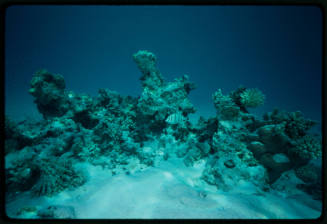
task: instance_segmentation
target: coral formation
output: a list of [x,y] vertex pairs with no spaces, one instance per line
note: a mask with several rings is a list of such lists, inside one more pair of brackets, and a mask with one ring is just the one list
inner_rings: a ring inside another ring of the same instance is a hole
[[[121,96],[118,92],[100,88],[96,97],[65,90],[65,82],[62,76],[43,70],[36,72],[32,77],[30,92],[34,98],[38,109],[45,119],[36,122],[28,121],[17,123],[6,116],[5,124],[6,182],[7,194],[31,190],[38,196],[46,195],[51,196],[69,188],[83,185],[87,180],[86,174],[73,166],[75,162],[89,163],[109,170],[114,175],[120,173],[130,173],[149,166],[156,166],[163,160],[167,160],[173,157],[182,159],[187,168],[199,163],[205,164],[201,177],[203,183],[214,185],[219,189],[227,191],[247,182],[262,190],[266,190],[270,188],[286,190],[285,183],[291,172],[295,173],[293,177],[300,188],[306,191],[315,184],[321,184],[319,174],[315,175],[316,169],[306,165],[313,159],[321,159],[322,149],[320,138],[307,134],[309,130],[316,122],[304,118],[301,112],[282,112],[278,110],[265,114],[262,119],[248,113],[247,108],[261,106],[264,102],[265,96],[260,90],[241,87],[224,96],[220,88],[212,95],[213,103],[217,111],[217,115],[206,119],[201,116],[196,124],[189,122],[189,115],[196,111],[188,97],[191,90],[195,89],[195,85],[189,81],[189,77],[185,75],[170,82],[165,81],[157,66],[157,58],[153,53],[146,51],[138,51],[133,57],[141,73],[142,91],[139,97]],[[39,217],[74,217],[74,212],[67,208],[55,206],[39,212]],[[311,193],[319,198],[320,187],[316,187]]]
[[151,90],[162,87],[163,83],[163,79],[160,72],[157,67],[156,65],[156,61],[157,61],[156,57],[153,53],[146,51],[141,51],[143,50],[139,51],[133,55],[133,58],[141,72],[142,72],[142,75],[140,79],[142,81],[142,85],[144,88],[148,88]]
[[30,189],[36,182],[37,178],[37,171],[35,165],[34,167],[34,162],[36,157],[36,153],[34,153],[27,147],[20,151],[11,153],[6,157],[5,163],[6,171],[5,169],[6,185],[6,192],[9,194],[15,194],[15,192],[25,191]]
[[36,159],[36,165],[38,169],[39,175],[39,179],[37,183],[31,189],[34,194],[38,196],[43,195],[52,196],[52,195],[61,191],[67,188],[73,188],[84,184],[86,180],[83,174],[77,172],[73,169],[71,160],[50,161],[52,160],[48,158],[43,158],[41,159]]
[[247,89],[243,91],[240,95],[241,99],[240,100],[241,104],[245,107],[256,107],[262,105],[264,102],[265,97],[261,91],[255,88],[256,89]]
[[222,90],[220,89],[218,89],[213,95],[213,99],[215,108],[217,109],[217,114],[218,112],[219,119],[228,120],[232,120],[239,117],[240,109],[235,103],[230,96],[226,96],[222,94]]
[[318,138],[311,135],[307,135],[295,141],[295,146],[290,148],[288,153],[298,159],[305,160],[307,160],[321,158],[322,154],[322,144],[320,140]]
[[305,119],[300,111],[292,112],[278,111],[280,110],[276,109],[270,113],[266,113],[263,117],[266,124],[284,124],[285,126],[285,134],[291,138],[295,139],[296,138],[300,138],[306,135],[307,131],[311,129],[318,122],[309,119]]
[[202,178],[209,183],[215,185],[219,188],[226,191],[233,187],[237,186],[243,179],[261,188],[266,188],[267,175],[264,167],[258,163],[251,151],[247,149],[245,142],[240,141],[242,131],[240,131],[243,126],[237,127],[220,120],[218,129],[214,134],[212,142],[212,148],[214,153],[208,160]]
[[58,74],[54,75],[45,70],[38,70],[34,75],[31,81],[31,87],[29,90],[30,94],[35,97],[35,102],[37,106],[39,111],[45,118],[57,116],[61,116],[67,112],[68,108],[67,99],[65,91],[65,82],[63,76]]

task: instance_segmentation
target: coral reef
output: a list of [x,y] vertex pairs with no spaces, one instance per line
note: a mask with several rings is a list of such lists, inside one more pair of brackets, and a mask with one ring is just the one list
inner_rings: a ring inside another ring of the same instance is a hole
[[[89,163],[109,170],[112,175],[120,173],[130,174],[135,171],[151,166],[157,166],[163,159],[180,158],[188,168],[197,164],[205,164],[201,177],[202,183],[213,185],[222,190],[227,191],[248,182],[260,190],[274,189],[291,192],[303,190],[310,193],[316,198],[321,199],[321,180],[318,170],[309,165],[312,159],[321,159],[322,150],[321,139],[307,133],[316,122],[304,118],[301,112],[281,112],[277,109],[264,115],[262,119],[249,113],[247,109],[263,105],[265,98],[264,94],[256,88],[249,89],[242,86],[225,96],[220,88],[211,96],[217,112],[215,117],[206,118],[200,117],[196,124],[189,122],[189,115],[196,111],[188,97],[195,86],[186,74],[170,82],[165,81],[157,66],[157,58],[153,53],[146,51],[139,51],[132,56],[141,73],[142,92],[139,97],[123,96],[116,92],[108,89],[100,89],[95,97],[66,90],[63,76],[43,70],[36,72],[32,78],[30,92],[34,98],[38,109],[44,119],[40,121],[25,121],[17,123],[8,117],[5,118],[6,189],[8,194],[32,190],[36,196],[51,196],[65,190],[83,185],[87,180],[87,174],[76,168],[73,163]],[[38,212],[40,217],[70,218],[75,216],[72,209],[59,206],[53,206]],[[293,187],[284,186],[290,178],[295,181]]]

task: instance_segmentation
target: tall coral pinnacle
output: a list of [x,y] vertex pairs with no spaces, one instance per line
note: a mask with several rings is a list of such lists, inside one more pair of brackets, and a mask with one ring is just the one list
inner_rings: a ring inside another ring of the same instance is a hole
[[65,94],[65,82],[63,76],[58,74],[52,74],[45,70],[39,70],[34,74],[32,79],[30,83],[31,87],[29,90],[30,94],[35,97],[35,102],[40,112],[45,118],[52,117],[61,116],[66,113],[68,109],[67,106],[67,98]]
[[163,79],[159,70],[156,65],[156,61],[157,61],[156,57],[153,53],[143,50],[139,51],[133,55],[133,58],[141,72],[143,74],[141,78],[143,87],[147,87],[151,90],[152,90],[163,85]]

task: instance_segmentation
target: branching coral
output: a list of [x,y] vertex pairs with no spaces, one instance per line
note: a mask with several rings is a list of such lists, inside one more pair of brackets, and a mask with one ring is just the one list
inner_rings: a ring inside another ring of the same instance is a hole
[[284,123],[285,125],[285,132],[290,138],[295,139],[300,138],[306,135],[307,131],[311,129],[318,122],[309,119],[305,119],[303,115],[300,111],[292,112],[278,111],[280,110],[276,109],[274,111],[270,113],[266,113],[263,118],[266,124],[279,124]]
[[322,144],[320,139],[311,135],[307,135],[302,138],[295,141],[295,146],[290,148],[288,152],[289,152],[289,154],[296,158],[303,160],[307,160],[321,158],[322,154]]
[[317,122],[312,120],[306,119],[304,118],[302,113],[298,111],[296,112],[294,112],[288,113],[288,117],[286,121],[286,125],[285,130],[289,137],[290,136],[292,138],[299,138],[305,136],[307,131],[316,124],[317,124]]

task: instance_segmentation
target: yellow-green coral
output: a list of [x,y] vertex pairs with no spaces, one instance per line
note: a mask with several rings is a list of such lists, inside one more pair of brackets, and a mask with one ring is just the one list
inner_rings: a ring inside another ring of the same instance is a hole
[[252,88],[254,89],[247,89],[243,92],[242,92],[240,96],[241,98],[241,102],[244,107],[256,107],[262,105],[263,105],[265,98],[264,94],[258,89],[256,88]]

